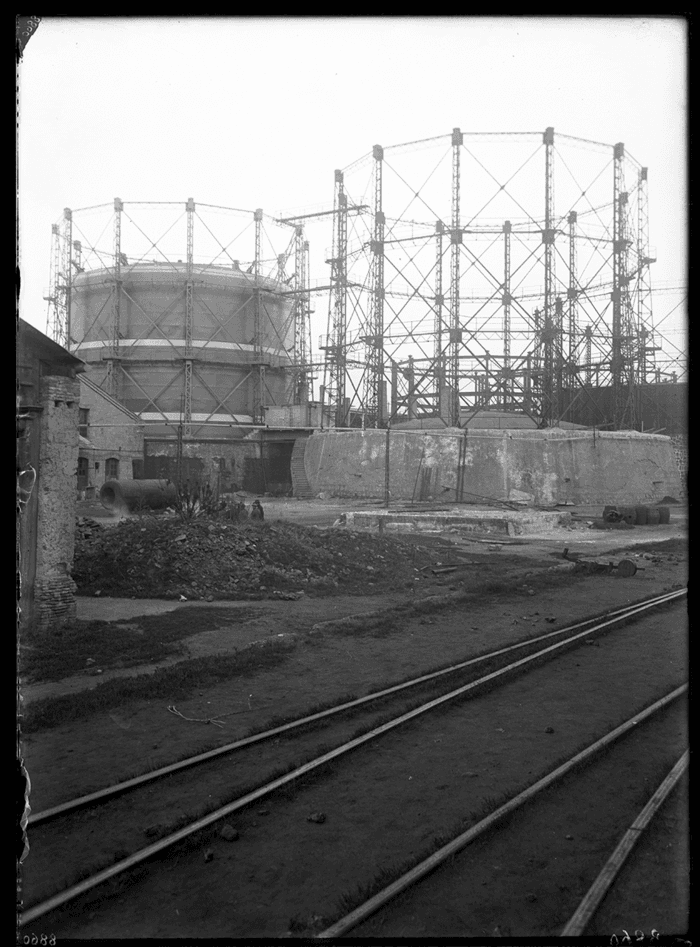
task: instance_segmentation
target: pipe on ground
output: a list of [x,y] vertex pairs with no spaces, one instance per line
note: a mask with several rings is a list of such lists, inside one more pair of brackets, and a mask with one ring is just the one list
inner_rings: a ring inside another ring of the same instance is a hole
[[161,509],[173,504],[176,498],[176,489],[175,484],[167,480],[109,480],[103,485],[100,491],[100,501],[107,510],[114,511],[126,509],[132,512],[139,509]]

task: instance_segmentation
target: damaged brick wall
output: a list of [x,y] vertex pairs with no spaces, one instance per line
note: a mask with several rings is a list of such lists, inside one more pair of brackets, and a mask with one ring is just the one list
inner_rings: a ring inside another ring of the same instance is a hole
[[[244,489],[258,492],[257,479],[254,486],[250,486],[251,477],[249,473],[251,462],[259,465],[259,445],[251,441],[184,441],[182,447],[182,477],[186,480],[206,482],[224,494]],[[149,479],[177,479],[178,469],[178,449],[176,440],[152,438],[146,436],[144,455],[144,478]]]
[[[242,490],[253,493],[292,494],[291,457],[293,442],[260,442],[257,438],[253,440],[205,441],[183,441],[181,465],[183,480],[206,482],[223,494]],[[178,453],[177,442],[172,439],[159,439],[146,436],[144,456],[144,478],[149,479],[178,479]],[[263,458],[261,462],[261,445]]]
[[51,375],[43,375],[40,384],[40,396],[42,408],[40,427],[39,471],[36,485],[38,508],[36,543],[36,574],[34,596],[34,612],[36,625],[39,630],[45,630],[75,617],[75,584],[70,574],[73,562],[76,500],[76,476],[78,452],[78,408],[80,395],[78,379]]

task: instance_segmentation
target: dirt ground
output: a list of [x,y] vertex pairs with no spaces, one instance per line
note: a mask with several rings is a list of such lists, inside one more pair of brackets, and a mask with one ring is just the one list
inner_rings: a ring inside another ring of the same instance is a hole
[[[176,706],[185,717],[222,720],[223,727],[186,720],[167,711],[168,700],[142,700],[127,703],[92,718],[22,735],[22,751],[32,784],[30,803],[34,811],[239,737],[279,716],[301,716],[312,704],[329,703],[350,693],[360,696],[399,679],[567,624],[594,612],[622,606],[687,582],[687,553],[684,509],[673,510],[671,525],[619,533],[577,529],[515,545],[496,546],[460,536],[444,536],[471,564],[450,574],[416,569],[412,588],[385,589],[378,593],[305,597],[298,600],[245,602],[257,612],[241,624],[231,620],[226,611],[238,603],[222,603],[221,626],[197,632],[198,603],[167,602],[167,609],[192,615],[192,634],[184,640],[189,654],[172,662],[248,649],[255,643],[277,639],[290,645],[283,662],[193,693]],[[97,917],[62,918],[66,935],[103,936],[204,936],[205,900],[195,883],[188,903],[194,913],[179,926],[179,915],[150,928],[134,916],[132,926],[114,931]],[[367,627],[319,626],[322,622],[417,600],[429,594],[463,595],[462,601],[432,614],[404,614],[399,623],[366,622]],[[157,673],[166,664],[107,670],[98,678],[83,673],[62,681],[30,683],[21,688],[26,708],[41,698],[79,693],[109,676]],[[549,570],[559,564],[563,548],[618,561],[625,554],[641,567],[634,577],[588,576]],[[306,505],[301,501],[266,502],[267,519],[285,518],[328,526],[336,519],[340,504]],[[136,623],[155,603],[90,597],[78,602],[82,618],[127,618]],[[517,716],[524,729],[539,727],[543,710],[535,687],[517,706]],[[670,677],[686,676],[683,627],[676,634]],[[513,780],[527,768],[527,747],[508,751]],[[286,874],[274,869],[274,844],[264,849],[273,860],[266,885],[290,884]],[[439,537],[421,537],[421,542],[439,551],[432,563],[449,561]],[[360,877],[368,855],[360,844],[354,857],[354,870],[347,877]],[[174,893],[174,879],[161,885],[158,901],[164,909]],[[357,798],[351,807],[366,820],[372,820],[366,799]],[[612,691],[602,687],[597,704],[604,717]],[[236,929],[213,927],[209,936],[236,936]],[[573,715],[571,739],[577,742],[585,735]],[[245,932],[251,936],[256,924],[254,910]],[[393,828],[399,838],[405,828],[400,817]],[[512,577],[496,592],[491,587],[505,576]],[[562,696],[570,691],[572,681],[561,681]],[[448,817],[431,822],[433,835]],[[631,666],[635,645],[624,660]],[[65,855],[80,864],[79,852]],[[333,833],[324,840],[333,851]],[[282,865],[288,859],[278,847]]]

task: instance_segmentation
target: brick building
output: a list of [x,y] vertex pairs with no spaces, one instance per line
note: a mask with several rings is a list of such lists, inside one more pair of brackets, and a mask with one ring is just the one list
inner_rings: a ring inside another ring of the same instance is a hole
[[17,545],[20,619],[21,625],[48,630],[75,616],[75,585],[71,576],[74,544],[80,386],[78,376],[84,369],[83,362],[20,318],[17,333],[17,458],[18,514]]
[[80,374],[79,425],[80,436],[77,475],[77,485],[78,497],[82,499],[97,496],[102,485],[108,480],[140,479],[143,475],[144,438],[142,421],[136,415],[101,389],[85,374]]

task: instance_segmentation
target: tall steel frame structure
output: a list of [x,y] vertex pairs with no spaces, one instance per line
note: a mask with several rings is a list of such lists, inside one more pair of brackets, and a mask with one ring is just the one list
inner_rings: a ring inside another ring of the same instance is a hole
[[[455,127],[450,134],[395,146],[374,146],[367,155],[335,174],[330,310],[325,349],[326,397],[334,409],[336,424],[377,426],[412,417],[440,417],[446,425],[457,426],[474,413],[490,406],[528,412],[541,427],[556,426],[576,401],[589,399],[592,382],[614,389],[614,412],[598,422],[617,429],[635,425],[635,387],[652,376],[655,369],[650,267],[655,258],[648,245],[648,174],[623,147],[557,134],[551,126],[542,133],[469,133]],[[406,155],[425,155],[433,148],[439,157],[413,176],[399,165]],[[348,205],[361,206],[369,196],[369,212],[359,213],[349,234]],[[502,148],[492,166],[477,153],[479,146]],[[520,149],[513,168],[503,156],[515,142]],[[516,192],[520,177],[526,177],[524,191]],[[631,193],[624,182],[635,178]],[[522,146],[530,146],[522,163]]]

